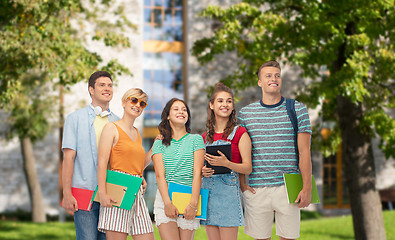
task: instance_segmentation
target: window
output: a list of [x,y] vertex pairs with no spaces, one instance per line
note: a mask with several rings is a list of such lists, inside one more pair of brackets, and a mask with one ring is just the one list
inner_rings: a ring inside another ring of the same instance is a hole
[[[328,209],[333,208],[349,208],[349,196],[343,169],[342,158],[342,151],[341,146],[335,154],[328,157],[324,157],[323,160],[323,207]],[[335,128],[334,115],[333,111],[334,107],[330,101],[323,102],[323,127],[321,130],[321,134],[324,140],[327,139]]]
[[149,96],[149,105],[145,110],[144,127],[157,127],[160,121],[161,112],[167,101],[174,97],[184,99],[184,55],[183,32],[183,9],[181,0],[144,0],[144,55],[143,60],[144,82],[144,88]]
[[348,189],[345,180],[343,176],[342,157],[342,153],[341,148],[337,153],[328,157],[323,159],[323,204],[324,208],[349,208]]

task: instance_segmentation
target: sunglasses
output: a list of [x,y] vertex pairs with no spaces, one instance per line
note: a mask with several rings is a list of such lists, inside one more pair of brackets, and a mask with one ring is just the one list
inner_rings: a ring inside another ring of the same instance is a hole
[[131,100],[130,101],[133,105],[137,105],[138,102],[140,106],[143,110],[147,105],[147,102],[144,101],[134,97],[128,97],[127,100]]

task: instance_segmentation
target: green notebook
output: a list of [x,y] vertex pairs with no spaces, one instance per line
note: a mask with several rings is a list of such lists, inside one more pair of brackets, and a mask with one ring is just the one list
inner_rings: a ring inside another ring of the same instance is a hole
[[[131,210],[133,204],[138,192],[142,182],[142,178],[137,177],[130,175],[124,173],[107,170],[107,175],[106,182],[109,183],[126,187],[125,193],[123,197],[123,199],[119,207],[123,209],[130,210]],[[94,201],[96,194],[98,190],[97,186],[96,189],[92,197],[92,201]]]
[[[295,201],[299,193],[302,189],[303,187],[303,183],[301,174],[284,174],[284,180],[287,193],[288,201],[290,203],[295,203]],[[315,181],[314,175],[312,175],[312,186],[311,199],[311,203],[320,203],[320,200],[317,188]]]

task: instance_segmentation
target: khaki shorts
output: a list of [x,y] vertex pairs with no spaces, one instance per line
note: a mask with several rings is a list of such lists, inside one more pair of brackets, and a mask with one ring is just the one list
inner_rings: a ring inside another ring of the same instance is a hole
[[286,238],[293,239],[299,238],[300,234],[300,210],[296,204],[289,204],[287,199],[285,187],[284,186],[275,187],[255,188],[253,189],[257,192],[254,194],[248,190],[243,193],[243,199],[245,211],[245,233],[256,239],[263,239],[271,237],[272,233],[273,218],[275,218],[276,228],[276,235]]

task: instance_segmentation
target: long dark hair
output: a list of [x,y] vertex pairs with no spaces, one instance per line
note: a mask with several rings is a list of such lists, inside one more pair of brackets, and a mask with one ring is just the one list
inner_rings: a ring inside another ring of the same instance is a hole
[[188,133],[192,132],[191,131],[190,127],[191,121],[191,115],[190,110],[187,104],[183,100],[176,98],[172,98],[172,99],[168,101],[163,110],[161,116],[161,121],[158,127],[160,133],[163,137],[162,143],[166,146],[170,146],[171,141],[172,137],[172,130],[168,118],[170,111],[171,108],[174,103],[178,101],[182,102],[185,106],[187,111],[188,116],[188,120],[185,124],[185,128]]
[[[208,116],[206,123],[207,134],[206,135],[206,141],[210,143],[214,142],[213,141],[215,122],[215,116],[214,112],[210,107],[210,103],[213,104],[216,98],[217,94],[221,92],[226,92],[232,95],[233,107],[234,105],[234,96],[232,90],[221,82],[220,82],[215,85],[215,86],[212,94],[209,100],[208,107],[207,106]],[[235,109],[233,109],[226,126],[223,134],[225,138],[229,136],[229,135],[237,124],[236,114]]]

